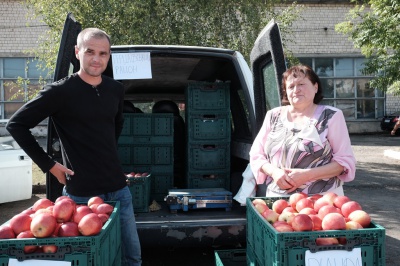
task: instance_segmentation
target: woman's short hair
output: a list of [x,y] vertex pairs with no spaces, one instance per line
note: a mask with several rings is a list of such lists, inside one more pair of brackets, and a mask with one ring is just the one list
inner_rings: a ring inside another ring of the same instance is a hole
[[282,76],[282,89],[281,87],[282,95],[282,105],[289,105],[289,101],[287,97],[286,87],[286,83],[288,78],[291,77],[297,78],[302,76],[307,78],[313,83],[311,84],[316,84],[317,82],[318,88],[317,93],[316,93],[313,101],[316,105],[322,101],[323,97],[322,87],[320,79],[318,75],[314,72],[312,68],[306,65],[303,65],[299,64],[301,65],[296,65],[291,67],[284,72]]

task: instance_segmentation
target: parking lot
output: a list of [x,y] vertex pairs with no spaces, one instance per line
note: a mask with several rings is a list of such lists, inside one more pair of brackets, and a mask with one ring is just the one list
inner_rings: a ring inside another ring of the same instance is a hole
[[[365,135],[351,135],[352,145],[357,161],[357,167],[356,178],[353,182],[345,184],[345,194],[351,198],[360,202],[364,209],[371,214],[373,221],[386,228],[386,244],[385,248],[386,266],[392,266],[399,265],[400,257],[400,233],[399,229],[400,223],[399,217],[400,209],[398,202],[400,190],[400,137],[396,136],[392,136],[388,133],[383,134]],[[31,199],[22,201],[0,204],[0,225],[8,220],[15,214],[31,206],[38,199],[46,196],[39,193],[33,195]],[[181,261],[185,254],[193,258],[196,251],[192,251],[183,253],[177,250],[166,250],[171,255],[163,259],[163,264],[150,264],[144,263],[144,265],[168,265],[169,260],[173,261],[176,255]],[[213,255],[206,250],[201,250],[200,256],[209,258],[208,264],[195,264],[198,265],[212,265]],[[178,262],[171,265],[181,265]]]

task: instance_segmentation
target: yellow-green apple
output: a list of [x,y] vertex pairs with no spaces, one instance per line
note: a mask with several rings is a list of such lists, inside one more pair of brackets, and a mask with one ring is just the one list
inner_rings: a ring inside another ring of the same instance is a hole
[[299,211],[299,215],[300,213],[303,214],[309,214],[307,215],[313,214],[317,214],[315,210],[314,209],[310,207],[307,207],[302,209]]
[[20,213],[18,214],[13,216],[10,221],[9,224],[10,226],[13,230],[16,236],[17,235],[24,231],[30,230],[30,226],[32,219],[30,215],[22,213]]
[[274,211],[270,209],[265,210],[262,214],[262,215],[266,221],[267,221],[271,224],[272,224],[278,220],[279,214]]
[[104,201],[101,197],[97,196],[93,196],[95,197],[91,197],[88,201],[87,204],[89,207],[93,204],[99,204],[104,203]]
[[76,206],[75,210],[72,217],[72,221],[78,224],[80,220],[81,220],[84,215],[85,217],[85,215],[93,212],[91,208],[85,205],[79,205],[81,206]]
[[74,222],[64,222],[66,223],[62,223],[58,231],[58,236],[61,237],[73,237],[81,235],[78,229],[78,224],[77,224]]
[[55,229],[57,225],[57,222],[55,217],[50,214],[46,213],[40,213],[33,218],[30,226],[30,230],[33,234],[34,236],[38,238],[42,238],[51,236]]
[[346,222],[344,218],[341,214],[337,213],[329,213],[325,215],[325,216],[322,220],[322,229],[325,230],[345,230],[346,228]]
[[7,224],[4,224],[0,226],[0,239],[11,239],[16,237],[16,236],[12,228]]
[[[20,239],[25,238],[35,238],[33,234],[30,230],[28,230],[23,232],[22,232],[17,235],[16,238]],[[34,245],[25,245],[23,249],[24,251],[24,253],[31,253],[35,252],[38,248],[38,246]]]
[[333,204],[336,207],[340,209],[341,209],[342,205],[347,202],[351,201],[349,197],[342,195],[340,196],[338,196],[334,199]]
[[276,222],[272,224],[275,229],[279,232],[293,232],[293,228],[287,223],[283,221],[276,221]]
[[318,213],[320,208],[327,205],[333,205],[331,204],[330,204],[328,200],[325,198],[322,197],[318,199],[314,202],[314,210]]
[[293,219],[291,225],[294,231],[312,231],[313,229],[313,224],[312,219],[308,216],[310,215],[302,214],[297,214]]
[[106,203],[102,203],[97,206],[96,211],[97,214],[104,213],[109,215],[113,212],[114,208],[111,204]]
[[57,202],[55,202],[53,209],[53,215],[56,219],[58,223],[62,223],[65,222],[70,221],[75,210],[75,205],[76,205],[74,201],[70,199],[62,199]]
[[296,210],[296,205],[299,200],[305,198],[306,198],[309,196],[305,193],[301,192],[297,192],[292,194],[289,196],[289,204],[292,208]]
[[54,203],[50,200],[46,198],[42,198],[44,199],[40,199],[35,202],[32,207],[33,210],[36,211],[40,209],[44,209],[50,206],[54,205]]
[[317,214],[310,214],[309,216],[313,222],[313,231],[317,231],[322,230],[322,221]]
[[351,220],[349,221],[354,221],[359,223],[363,228],[369,227],[369,226],[371,222],[371,218],[369,214],[366,211],[362,210],[356,210],[352,212],[351,212],[348,217]]
[[86,215],[80,220],[80,221],[78,225],[78,229],[81,234],[85,236],[90,236],[97,235],[101,230],[103,225],[101,220],[96,213],[90,213]]
[[362,227],[358,222],[354,221],[349,221],[347,222],[346,223],[346,230],[354,230],[363,229],[363,225]]
[[291,212],[283,212],[279,215],[278,220],[279,221],[284,221],[288,223],[290,226],[293,220],[296,215],[295,213]]
[[349,214],[356,210],[362,210],[362,207],[358,202],[354,201],[350,201],[345,203],[344,203],[341,208],[341,211],[344,217],[346,218],[350,215]]
[[321,207],[318,213],[318,215],[321,219],[322,221],[324,217],[329,213],[337,213],[341,214],[340,210],[332,205],[326,205]]
[[327,237],[323,238],[318,238],[315,240],[316,244],[316,245],[321,246],[338,245],[339,243],[338,239],[333,237]]
[[325,198],[332,206],[334,201],[334,200],[338,195],[336,193],[332,192],[327,192],[323,194],[323,198]]
[[303,198],[299,200],[298,200],[295,206],[296,206],[295,209],[298,213],[299,212],[303,209],[306,208],[314,208],[314,204],[312,200],[307,198]]
[[289,204],[287,200],[283,199],[279,199],[275,201],[274,201],[272,205],[272,210],[273,210],[279,214],[281,214],[283,210],[284,209],[289,206]]

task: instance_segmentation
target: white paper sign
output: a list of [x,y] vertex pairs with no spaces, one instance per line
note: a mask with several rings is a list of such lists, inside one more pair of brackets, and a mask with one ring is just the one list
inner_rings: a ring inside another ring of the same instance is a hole
[[149,52],[138,52],[136,53],[113,53],[112,56],[113,75],[115,80],[134,79],[152,79],[151,62],[151,57]]
[[10,258],[9,261],[8,265],[11,266],[71,266],[71,262],[67,261],[63,261],[43,260],[29,260],[19,261],[16,259]]
[[351,251],[341,250],[335,250],[319,251],[312,254],[308,249],[305,254],[305,265],[308,266],[362,266],[361,248],[355,248]]

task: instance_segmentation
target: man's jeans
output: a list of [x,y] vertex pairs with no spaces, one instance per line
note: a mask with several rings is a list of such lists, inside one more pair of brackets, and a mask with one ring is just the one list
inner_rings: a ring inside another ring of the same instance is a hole
[[[120,201],[120,211],[121,233],[122,242],[121,246],[122,250],[122,265],[131,266],[141,266],[141,249],[139,240],[137,232],[136,223],[134,214],[132,202],[132,196],[128,187],[127,186],[122,189],[117,191],[100,195],[92,195],[101,197],[105,201]],[[84,197],[74,196],[67,193],[64,186],[63,195],[69,196],[71,198],[76,202],[87,203],[91,197]]]

